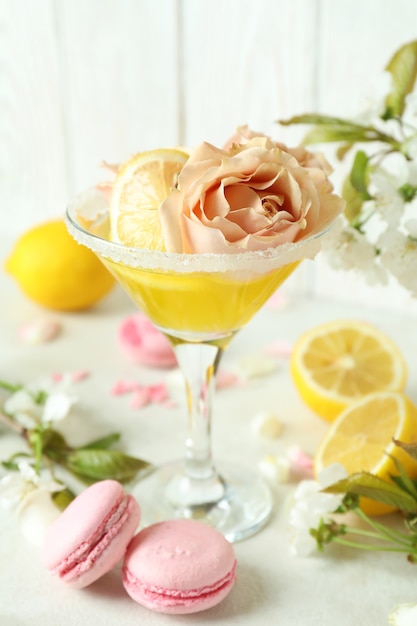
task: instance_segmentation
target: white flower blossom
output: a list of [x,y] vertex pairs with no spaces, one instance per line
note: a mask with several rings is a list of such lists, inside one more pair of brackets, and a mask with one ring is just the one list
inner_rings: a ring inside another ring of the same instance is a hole
[[417,298],[416,266],[417,268],[417,242],[399,231],[387,231],[380,239],[382,250],[380,257],[380,262],[404,287],[408,289],[413,296]]
[[338,495],[323,493],[322,489],[348,476],[344,467],[339,464],[333,464],[320,473],[317,480],[305,480],[300,482],[294,493],[294,503],[289,514],[289,524],[291,536],[291,550],[295,555],[306,556],[312,553],[316,548],[316,542],[310,533],[310,529],[317,527],[322,519],[326,520],[339,507],[344,495]]
[[18,472],[10,472],[0,479],[0,505],[7,509],[19,507],[24,501],[33,491],[40,490],[51,492],[61,491],[65,486],[51,479],[49,474],[44,474],[38,475],[32,465],[26,461],[22,461],[18,463]]
[[379,214],[391,229],[395,229],[399,226],[404,210],[405,202],[399,191],[402,186],[408,182],[409,169],[405,160],[402,156],[396,172],[389,171],[381,167],[375,169],[370,175],[370,180],[375,198],[374,205]]
[[[63,376],[61,380],[55,381],[51,378],[42,379],[28,384],[11,395],[4,403],[4,411],[15,419],[19,424],[28,429],[34,428],[38,423],[48,423],[61,420],[67,416],[72,406],[77,401],[76,397],[68,393],[71,380],[69,376]],[[44,402],[36,402],[37,396],[43,392],[47,395]]]
[[368,240],[365,234],[361,233],[356,229],[347,224],[342,230],[335,233],[329,239],[324,247],[326,255],[330,265],[335,269],[351,270],[360,267],[364,272],[366,279],[369,284],[387,284],[387,272],[378,264],[375,246]]
[[19,508],[17,517],[20,530],[23,535],[28,542],[35,546],[40,547],[44,544],[45,534],[48,527],[60,514],[59,508],[54,504],[48,491],[39,489],[30,492]]
[[417,623],[417,604],[405,604],[395,607],[389,616],[389,624],[393,626],[415,626]]
[[384,71],[378,78],[373,86],[372,91],[363,100],[363,108],[361,113],[355,117],[355,121],[361,124],[367,125],[370,124],[377,124],[385,110],[386,106],[385,104],[386,98],[392,89],[392,76],[390,72]]
[[4,403],[3,408],[6,414],[10,415],[22,426],[28,429],[32,428],[41,421],[43,407],[35,402],[34,396],[24,388],[12,394]]

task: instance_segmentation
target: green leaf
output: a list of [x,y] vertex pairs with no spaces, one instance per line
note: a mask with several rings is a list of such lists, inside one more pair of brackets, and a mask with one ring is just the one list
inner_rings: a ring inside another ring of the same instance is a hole
[[80,447],[80,449],[84,450],[93,449],[107,449],[120,440],[120,433],[111,433],[111,434],[99,439],[93,441]]
[[358,150],[355,156],[350,176],[350,181],[354,189],[356,189],[361,198],[366,201],[372,198],[368,191],[367,184],[368,186],[368,170],[369,158],[365,152],[361,150]]
[[360,214],[362,209],[363,203],[363,199],[356,189],[353,186],[350,179],[350,176],[347,176],[343,184],[342,191],[342,197],[346,202],[346,206],[344,212],[347,219],[350,223],[354,223],[356,219]]
[[386,119],[394,118],[403,114],[405,107],[405,97],[413,91],[417,76],[417,40],[414,40],[397,50],[387,65],[385,69],[392,74],[393,82],[393,86],[391,91],[386,98],[385,103],[386,109],[382,117]]
[[5,469],[9,471],[18,471],[19,467],[18,464],[12,461],[2,461],[1,464],[1,466]]
[[18,391],[23,388],[23,386],[19,384],[12,384],[2,380],[0,380],[0,388],[4,389],[13,393]]
[[62,511],[75,499],[76,495],[68,488],[63,489],[63,490],[52,493],[51,497],[55,505]]
[[370,135],[367,130],[357,129],[353,124],[351,128],[335,126],[317,126],[307,133],[303,139],[302,143],[306,145],[311,144],[341,142],[347,142],[351,143],[356,142],[376,141],[376,135]]
[[384,480],[367,472],[358,472],[322,490],[327,493],[349,493],[387,504],[407,513],[415,513],[417,510],[417,500],[408,493],[402,490],[398,485]]
[[362,125],[340,118],[317,114],[305,114],[292,117],[287,120],[281,120],[277,121],[282,125],[303,124],[313,125],[312,130],[307,133],[303,140],[304,144],[326,143],[333,142],[345,142],[352,144],[356,142],[382,141],[387,138],[376,129],[372,127]]
[[404,467],[400,461],[390,454],[387,456],[389,456],[395,465],[398,472],[397,476],[390,475],[391,480],[392,480],[401,488],[409,493],[414,497],[417,503],[417,488],[416,484],[407,473]]
[[400,440],[393,439],[394,444],[403,450],[415,461],[417,461],[417,442],[413,443],[409,443],[398,441]]
[[91,480],[96,480],[113,479],[123,482],[132,480],[138,472],[151,469],[150,463],[125,454],[119,451],[96,449],[80,449],[74,451],[69,454],[65,461],[65,466],[72,472],[81,477]]
[[351,121],[336,117],[332,116],[313,113],[297,115],[285,120],[276,120],[280,125],[287,126],[295,124],[317,125],[334,126],[341,127],[345,126],[350,127],[353,125]]
[[68,444],[63,435],[57,431],[51,428],[47,428],[46,430],[40,432],[42,450],[42,454],[52,461],[60,463],[72,449]]
[[338,147],[336,151],[336,155],[339,161],[342,161],[345,157],[347,153],[351,150],[354,144],[352,143],[347,143]]

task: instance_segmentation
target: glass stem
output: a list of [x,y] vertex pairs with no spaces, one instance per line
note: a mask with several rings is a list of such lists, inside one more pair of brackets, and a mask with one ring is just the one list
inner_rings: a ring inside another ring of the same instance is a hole
[[211,417],[212,399],[214,391],[216,371],[223,352],[218,346],[207,343],[182,343],[175,346],[175,350],[179,366],[185,379],[187,404],[188,408],[188,426],[185,447],[185,456],[184,473],[190,480],[209,480],[216,474],[212,460],[211,439]]

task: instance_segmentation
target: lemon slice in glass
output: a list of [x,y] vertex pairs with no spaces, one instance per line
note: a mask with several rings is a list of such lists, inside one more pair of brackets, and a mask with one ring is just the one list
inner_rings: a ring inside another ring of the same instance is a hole
[[158,207],[176,185],[178,175],[189,156],[183,149],[165,148],[143,152],[135,155],[121,166],[114,181],[110,211],[110,237],[112,241],[128,246],[165,251],[165,246],[158,211]]

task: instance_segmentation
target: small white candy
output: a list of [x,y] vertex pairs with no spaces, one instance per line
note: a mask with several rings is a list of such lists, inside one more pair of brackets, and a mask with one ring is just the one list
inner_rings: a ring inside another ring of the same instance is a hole
[[19,330],[19,337],[24,341],[33,345],[40,344],[50,341],[59,335],[61,331],[61,325],[57,321],[46,318],[40,318],[23,325]]
[[282,431],[282,424],[278,418],[274,414],[263,412],[256,415],[255,416],[252,421],[253,431],[259,436],[263,438],[270,439],[276,439],[281,435]]
[[396,626],[414,626],[417,622],[417,604],[405,604],[398,606],[393,610],[389,616],[389,624]]
[[250,379],[252,378],[256,378],[270,375],[277,370],[277,365],[276,360],[266,357],[263,355],[249,355],[240,360],[238,366],[241,373],[246,377]]
[[267,455],[259,462],[259,470],[266,480],[273,484],[280,484],[288,482],[290,477],[290,464],[289,459],[283,456]]

